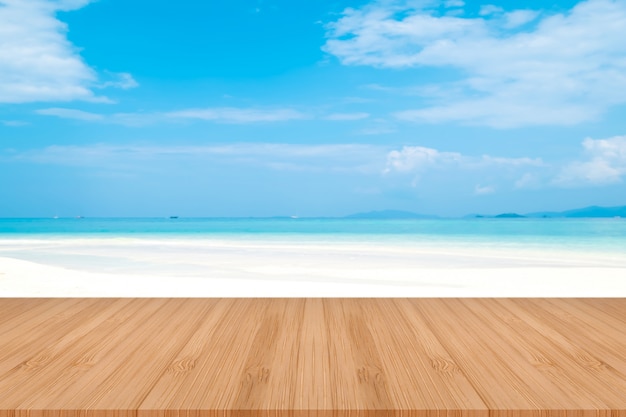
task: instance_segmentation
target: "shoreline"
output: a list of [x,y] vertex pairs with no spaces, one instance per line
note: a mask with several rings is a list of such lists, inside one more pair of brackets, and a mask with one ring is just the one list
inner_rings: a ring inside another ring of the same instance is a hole
[[0,297],[626,297],[626,253],[617,251],[610,253],[565,249],[544,250],[521,244],[509,247],[495,243],[489,246],[459,245],[455,242],[375,241],[324,241],[314,238],[285,238],[278,240],[215,237],[202,239],[138,238],[113,237],[88,239],[68,237],[44,239],[0,239]]
[[0,297],[174,297],[406,297],[430,298],[439,297],[626,297],[626,285],[623,279],[626,270],[622,268],[426,268],[417,269],[392,268],[384,272],[396,280],[381,279],[381,271],[354,269],[347,271],[321,268],[304,270],[288,266],[276,265],[243,273],[231,270],[207,271],[206,277],[154,274],[104,273],[94,271],[80,271],[9,258],[0,258]]

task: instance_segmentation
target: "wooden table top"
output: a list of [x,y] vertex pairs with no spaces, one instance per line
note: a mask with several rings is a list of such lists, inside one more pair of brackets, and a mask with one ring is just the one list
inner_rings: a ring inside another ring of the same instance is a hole
[[626,299],[177,299],[74,299],[0,299],[0,417],[80,417],[323,416],[485,416],[589,416],[626,417]]

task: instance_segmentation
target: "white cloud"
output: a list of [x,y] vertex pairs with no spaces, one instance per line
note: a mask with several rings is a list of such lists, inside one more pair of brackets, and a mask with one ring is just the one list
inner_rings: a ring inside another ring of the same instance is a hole
[[520,26],[524,25],[536,19],[539,15],[538,11],[528,10],[517,10],[505,14],[504,19],[505,17],[504,27],[508,29],[516,28]]
[[[57,10],[68,11],[78,9],[84,7],[94,0],[52,0],[47,2],[53,6],[50,6]],[[25,0],[5,0],[6,3],[17,3]]]
[[[106,97],[96,96],[91,90],[98,84],[98,74],[84,62],[77,48],[69,42],[66,36],[67,25],[56,18],[55,13],[59,11],[68,11],[78,9],[88,4],[90,0],[0,0],[0,103],[20,103],[44,101],[62,101],[81,100],[101,102],[111,102]],[[126,80],[125,85],[129,85],[131,78]]]
[[168,145],[123,145],[93,144],[81,146],[55,146],[13,154],[10,158],[30,162],[115,170],[131,170],[139,169],[143,166],[150,166],[150,161],[157,163],[167,161],[176,161],[187,163],[194,161],[202,161],[215,163],[265,167],[274,170],[290,171],[333,172],[357,172],[374,175],[379,174],[384,164],[385,149],[378,146],[354,144],[310,145],[261,143],[238,143],[222,145],[190,145],[186,146]]
[[16,120],[3,120],[1,121],[0,122],[1,124],[8,127],[21,127],[29,125],[29,123],[24,121]]
[[357,112],[355,113],[336,113],[330,114],[325,117],[326,120],[339,121],[350,121],[366,119],[370,116],[369,113],[361,112]]
[[49,108],[47,109],[41,109],[36,111],[37,114],[52,116],[55,116],[61,118],[72,119],[86,121],[100,121],[104,119],[103,115],[87,112],[75,109],[59,108]]
[[588,0],[561,14],[524,10],[504,11],[494,6],[484,6],[479,17],[461,17],[442,14],[436,10],[407,1],[378,1],[358,9],[346,9],[340,19],[327,25],[327,40],[323,50],[335,56],[345,65],[365,65],[383,68],[447,67],[459,69],[457,82],[437,84],[435,96],[424,96],[432,102],[428,106],[397,113],[397,117],[404,120],[435,123],[451,121],[504,128],[532,125],[571,125],[596,119],[611,106],[626,103],[626,96],[620,93],[626,89],[626,44],[623,40],[626,23],[626,3],[622,0]]
[[105,72],[111,79],[102,83],[96,87],[101,88],[108,88],[110,87],[124,89],[129,89],[137,87],[139,85],[130,73],[121,72],[123,73],[117,73]]
[[165,116],[172,119],[192,119],[207,120],[224,123],[241,123],[274,122],[304,119],[308,116],[290,108],[272,109],[238,108],[223,107],[221,108],[207,108],[189,109],[166,113]]
[[470,125],[485,125],[497,128],[512,128],[527,125],[545,125],[556,124],[565,126],[578,124],[582,122],[599,116],[597,109],[587,108],[570,103],[569,105],[559,103],[554,100],[534,103],[518,103],[512,98],[510,102],[498,92],[494,96],[471,100],[460,98],[459,101],[450,100],[449,104],[416,110],[410,110],[394,113],[393,116],[400,120],[416,122],[442,123],[454,120]]
[[582,144],[587,158],[581,161],[576,161],[566,165],[560,172],[553,182],[554,185],[566,187],[571,187],[595,185],[606,185],[621,182],[626,175],[626,136],[617,136],[607,139],[600,139],[596,140],[589,138],[585,139]]
[[405,146],[400,150],[394,150],[389,152],[387,156],[387,165],[383,173],[397,172],[404,173],[420,171],[442,165],[451,164],[460,164],[463,158],[460,153],[452,152],[441,152],[435,149],[418,146]]
[[394,150],[389,152],[387,156],[387,166],[384,173],[397,172],[404,173],[424,171],[424,169],[444,166],[453,167],[457,169],[481,169],[488,168],[501,170],[504,169],[517,169],[530,166],[541,167],[545,165],[541,158],[531,158],[525,157],[519,158],[497,157],[486,155],[479,157],[466,155],[456,152],[443,152],[436,149],[418,146],[405,146],[400,150]]
[[545,165],[541,158],[532,158],[526,157],[516,158],[494,157],[487,155],[483,155],[481,159],[481,163],[485,165],[491,165],[510,166],[514,167],[527,166],[536,166],[540,167]]
[[537,189],[542,187],[542,180],[540,176],[535,173],[530,173],[526,172],[515,182],[515,188],[522,189]]
[[82,110],[69,108],[49,108],[36,110],[35,113],[47,116],[52,116],[65,119],[75,120],[79,120],[87,122],[94,122],[120,125],[132,127],[139,127],[153,124],[163,119],[162,115],[157,113],[119,113],[107,114],[88,112]]
[[117,124],[134,127],[144,126],[157,123],[161,121],[174,122],[192,119],[210,121],[219,123],[240,124],[267,122],[277,122],[304,119],[308,116],[295,110],[289,109],[277,109],[269,110],[246,108],[216,108],[190,109],[173,112],[160,113],[156,112],[152,113],[124,113],[102,114],[87,112],[81,110],[66,108],[37,109],[38,114],[70,119]]
[[[443,181],[456,186],[462,184],[468,193],[472,192],[476,195],[483,195],[496,192],[497,189],[530,188],[518,186],[520,176],[527,174],[535,176],[543,175],[551,167],[540,158],[534,158],[524,157],[516,158],[485,155],[480,156],[468,155],[457,152],[440,151],[432,148],[417,146],[404,146],[403,148],[387,152],[387,164],[382,172],[385,177],[409,177],[411,186],[416,188],[418,184],[424,184]],[[486,181],[490,185],[483,185]]]
[[[626,176],[626,136],[618,136],[606,139],[584,139],[583,146],[585,157],[575,161],[547,163],[540,158],[522,157],[478,156],[420,146],[406,146],[396,149],[381,145],[351,144],[317,144],[241,143],[214,145],[126,145],[95,144],[79,146],[55,146],[27,151],[0,153],[0,158],[38,163],[66,165],[114,171],[121,169],[125,172],[151,167],[155,169],[162,162],[175,162],[181,164],[198,162],[203,163],[254,166],[272,170],[345,173],[378,176],[387,185],[400,184],[414,186],[438,183],[465,187],[466,192],[481,195],[502,190],[585,187],[608,185],[621,182]],[[76,112],[73,118],[90,117]]]
[[448,8],[459,7],[463,7],[465,4],[465,2],[461,0],[447,0],[444,2],[444,6]]
[[495,187],[491,186],[486,186],[476,185],[474,190],[474,194],[477,195],[485,195],[494,193],[496,191]]
[[482,16],[486,16],[495,14],[499,14],[504,12],[504,9],[498,6],[487,4],[489,5],[485,5],[481,6],[479,13]]

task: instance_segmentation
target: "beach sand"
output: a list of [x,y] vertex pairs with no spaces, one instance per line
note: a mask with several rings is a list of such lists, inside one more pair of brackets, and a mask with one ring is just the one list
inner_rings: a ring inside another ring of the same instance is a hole
[[536,249],[438,246],[317,242],[220,240],[210,239],[110,239],[84,239],[0,240],[0,297],[626,297],[626,257],[622,255],[566,251],[548,251]]

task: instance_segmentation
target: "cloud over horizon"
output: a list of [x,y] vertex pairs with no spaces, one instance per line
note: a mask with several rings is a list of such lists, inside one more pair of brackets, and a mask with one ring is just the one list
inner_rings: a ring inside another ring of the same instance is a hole
[[451,183],[464,184],[476,195],[491,194],[501,190],[550,188],[599,187],[620,182],[626,175],[626,136],[618,136],[606,139],[585,139],[582,143],[584,159],[558,162],[529,157],[505,157],[489,155],[474,155],[419,146],[404,146],[400,148],[389,146],[352,143],[334,144],[246,143],[194,145],[158,145],[124,144],[58,145],[25,151],[0,154],[0,159],[43,164],[63,165],[93,169],[97,168],[134,170],[138,167],[157,167],[161,162],[210,161],[233,166],[242,165],[278,171],[324,172],[349,173],[380,178],[383,182],[409,185],[412,189],[421,185],[424,178],[440,177]]
[[309,145],[274,143],[245,143],[202,145],[166,145],[108,144],[101,143],[81,146],[76,145],[66,146],[57,145],[39,149],[33,149],[19,153],[9,153],[5,158],[40,164],[51,164],[86,168],[135,170],[140,167],[157,166],[164,161],[203,161],[236,166],[240,165],[261,167],[277,171],[344,172],[355,172],[377,174],[384,162],[382,157],[385,151],[378,146],[358,144],[343,144]]
[[583,148],[586,159],[581,161],[575,161],[570,163],[563,167],[558,175],[552,183],[558,186],[567,187],[601,186],[619,183],[626,177],[626,136],[617,136],[606,139],[598,139],[586,138],[582,143]]

